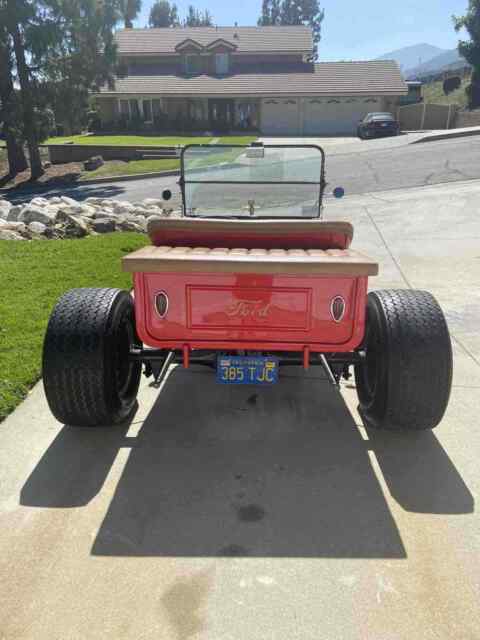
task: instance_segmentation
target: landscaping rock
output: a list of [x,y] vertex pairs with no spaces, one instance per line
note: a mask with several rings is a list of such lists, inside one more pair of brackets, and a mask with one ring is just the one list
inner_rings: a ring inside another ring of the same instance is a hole
[[40,222],[33,221],[28,225],[28,229],[33,233],[39,235],[44,235],[47,228],[48,227],[44,224]]
[[6,230],[2,229],[0,229],[0,240],[24,240],[24,238],[18,233],[14,231],[10,230]]
[[7,216],[7,221],[12,222],[16,222],[18,219],[18,217],[24,207],[21,205],[13,205],[10,209]]
[[81,238],[87,236],[89,233],[89,228],[86,222],[79,216],[73,216],[69,215],[71,216],[66,216],[65,224],[63,230],[65,234],[65,237],[72,238]]
[[95,232],[100,233],[105,233],[114,232],[116,229],[116,225],[115,220],[107,218],[100,218],[92,221],[92,227]]
[[57,214],[53,214],[52,212],[38,206],[30,204],[23,208],[17,218],[18,221],[28,224],[31,222],[40,222],[49,225],[54,224],[56,220]]
[[62,202],[68,205],[72,205],[74,206],[78,204],[75,200],[69,197],[65,196],[61,196],[60,199]]
[[153,198],[146,198],[148,199],[144,199],[143,204],[145,206],[153,206],[162,207],[164,203],[163,199]]
[[7,219],[8,215],[12,205],[7,201],[5,200],[0,199],[0,219]]
[[40,197],[35,197],[30,203],[30,205],[37,206],[41,208],[48,206],[50,204],[48,200],[44,198]]
[[84,170],[87,171],[93,171],[104,165],[104,161],[102,157],[100,156],[94,156],[83,163]]

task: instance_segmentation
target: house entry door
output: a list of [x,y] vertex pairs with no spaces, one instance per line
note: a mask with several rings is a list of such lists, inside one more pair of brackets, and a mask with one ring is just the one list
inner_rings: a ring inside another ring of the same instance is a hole
[[209,99],[208,103],[209,105],[209,115],[210,125],[213,130],[218,130],[222,131],[231,129],[234,127],[235,113],[235,105],[233,99]]

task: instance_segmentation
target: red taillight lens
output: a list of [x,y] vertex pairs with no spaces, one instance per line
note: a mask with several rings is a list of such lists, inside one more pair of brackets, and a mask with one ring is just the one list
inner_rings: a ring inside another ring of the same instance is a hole
[[340,296],[336,296],[331,303],[331,314],[335,322],[341,322],[345,314],[346,306],[345,300]]
[[168,311],[169,305],[169,300],[167,294],[164,292],[159,292],[155,298],[155,306],[157,313],[161,319],[165,317]]

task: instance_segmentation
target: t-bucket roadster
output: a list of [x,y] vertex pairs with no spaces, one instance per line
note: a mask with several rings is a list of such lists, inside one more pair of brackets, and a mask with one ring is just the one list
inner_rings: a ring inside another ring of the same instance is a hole
[[437,301],[428,292],[409,290],[367,291],[369,277],[378,274],[378,263],[350,248],[354,230],[348,222],[322,220],[322,202],[326,186],[323,150],[314,146],[256,146],[191,145],[184,149],[181,159],[182,216],[149,219],[148,231],[152,244],[123,258],[123,270],[133,273],[134,293],[113,289],[73,289],[61,297],[53,311],[47,328],[43,356],[44,387],[50,408],[58,421],[77,426],[95,426],[125,422],[134,411],[142,368],[160,384],[171,365],[203,364],[214,369],[219,384],[275,384],[284,365],[320,366],[335,387],[354,368],[360,413],[367,427],[411,431],[434,428],[441,420],[448,403],[452,374],[452,349],[446,321]]

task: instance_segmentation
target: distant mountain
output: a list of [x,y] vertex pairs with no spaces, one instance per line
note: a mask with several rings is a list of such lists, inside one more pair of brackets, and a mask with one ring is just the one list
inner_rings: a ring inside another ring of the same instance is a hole
[[404,71],[404,74],[407,79],[419,78],[431,74],[439,73],[450,68],[460,67],[467,63],[465,59],[459,54],[457,49],[447,50],[446,51],[426,62]]
[[410,70],[431,60],[448,51],[448,50],[424,43],[406,47],[387,53],[376,59],[381,60],[396,60],[403,72]]

